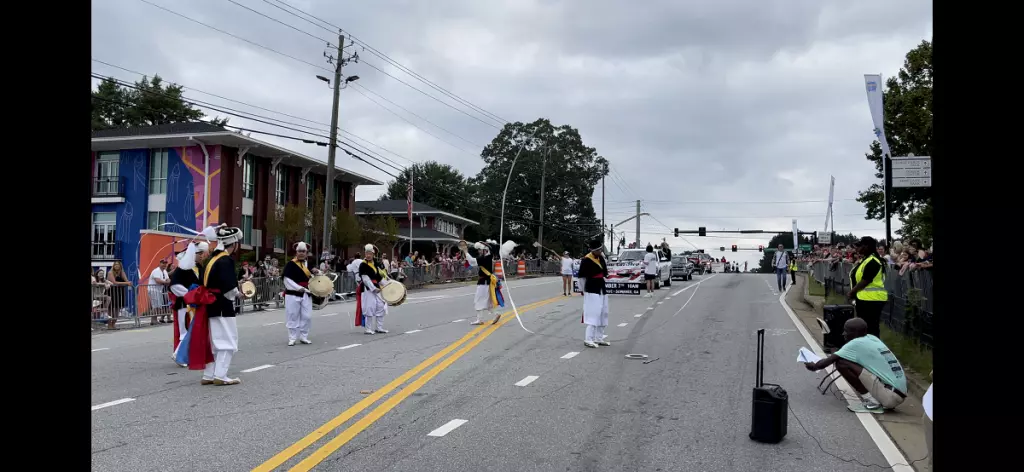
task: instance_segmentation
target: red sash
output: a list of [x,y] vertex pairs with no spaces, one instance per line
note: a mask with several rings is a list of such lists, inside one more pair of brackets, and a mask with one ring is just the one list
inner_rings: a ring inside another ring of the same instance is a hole
[[[184,295],[187,304],[196,306],[195,314],[189,329],[191,333],[189,347],[189,370],[203,370],[209,362],[214,362],[207,311],[208,306],[216,301],[215,291],[200,286]],[[175,324],[175,331],[177,334],[177,324]]]

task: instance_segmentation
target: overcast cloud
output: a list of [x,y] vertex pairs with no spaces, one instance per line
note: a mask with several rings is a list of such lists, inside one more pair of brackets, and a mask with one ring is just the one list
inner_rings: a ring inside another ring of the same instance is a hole
[[[863,156],[873,137],[862,77],[863,73],[895,74],[908,51],[932,34],[930,1],[720,0],[716,1],[520,0],[464,0],[343,2],[324,0],[285,0],[295,6],[338,25],[433,82],[509,121],[532,121],[540,117],[578,128],[585,141],[610,160],[614,174],[606,183],[606,219],[613,224],[633,214],[637,198],[658,221],[644,217],[641,238],[645,243],[666,237],[676,249],[692,248],[661,225],[692,229],[788,229],[796,217],[802,230],[823,229],[830,174],[836,177],[835,229],[882,237],[884,225],[863,219],[863,207],[851,199],[873,182],[873,169]],[[274,54],[135,0],[93,0],[92,58],[248,103],[321,122],[330,122],[331,91],[313,76],[329,72]],[[346,75],[360,75],[358,83],[459,136],[455,137],[374,96],[377,101],[448,143],[437,139],[368,100],[353,87],[342,92],[340,127],[413,161],[435,160],[454,165],[471,177],[483,166],[478,152],[497,130],[443,105],[368,67],[366,62],[436,96],[444,96],[359,48],[364,63],[346,66]],[[223,0],[148,0],[247,39],[325,67],[323,43]],[[259,0],[235,1],[323,38],[332,35]],[[764,245],[768,239],[702,238],[687,238],[702,247]],[[264,136],[264,140],[325,160],[326,148]],[[389,178],[371,166],[339,156],[340,165],[384,181]],[[138,76],[93,62],[93,71],[133,82]],[[231,125],[298,135],[233,116]],[[358,199],[376,198],[384,187],[360,187]],[[189,97],[240,107],[190,90]],[[758,253],[739,253],[736,260],[756,261]],[[806,203],[726,203],[722,202],[798,202]],[[402,165],[410,162],[385,154]],[[600,191],[594,205],[600,214]]]

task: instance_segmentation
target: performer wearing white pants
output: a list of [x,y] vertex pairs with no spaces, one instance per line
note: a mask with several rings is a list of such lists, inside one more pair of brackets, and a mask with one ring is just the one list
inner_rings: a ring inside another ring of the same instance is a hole
[[598,346],[611,346],[606,340],[605,329],[608,324],[609,300],[605,288],[605,279],[608,275],[607,263],[602,255],[603,249],[603,237],[590,242],[589,246],[591,250],[581,261],[578,273],[579,279],[583,284],[583,310],[582,323],[586,324],[584,346],[594,348]]
[[490,249],[486,243],[476,242],[473,247],[479,255],[475,258],[468,253],[468,247],[465,253],[466,259],[473,265],[478,266],[478,278],[474,300],[474,308],[476,312],[476,319],[470,324],[475,325],[480,325],[484,322],[481,317],[485,310],[489,318],[493,317],[492,324],[497,322],[500,316],[494,314],[494,305],[491,296],[491,281],[497,282],[493,272],[493,257]]
[[313,277],[307,266],[308,247],[304,242],[300,242],[295,245],[295,258],[287,262],[284,268],[283,279],[285,290],[285,303],[286,325],[288,332],[288,346],[294,346],[297,340],[303,344],[312,344],[308,337],[311,328],[312,308],[312,298],[308,288],[309,280]]
[[388,333],[383,324],[383,318],[389,313],[387,304],[380,295],[380,289],[389,283],[384,267],[375,258],[377,251],[373,244],[367,244],[364,248],[364,260],[360,265],[358,271],[360,283],[357,288],[358,294],[356,316],[356,326],[364,326],[364,334],[372,335]]
[[208,307],[209,333],[215,361],[206,364],[200,384],[233,385],[241,383],[239,379],[227,377],[233,355],[238,349],[238,334],[236,321],[235,298],[245,296],[239,292],[233,261],[230,255],[237,250],[242,239],[242,232],[239,228],[222,227],[217,229],[218,247],[210,256],[210,261],[204,271],[203,283],[206,289],[214,293],[217,299]]

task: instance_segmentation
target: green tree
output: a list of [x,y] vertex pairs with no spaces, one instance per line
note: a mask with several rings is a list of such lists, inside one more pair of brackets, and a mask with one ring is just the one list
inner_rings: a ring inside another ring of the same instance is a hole
[[414,202],[421,203],[458,215],[464,214],[469,208],[467,179],[462,173],[450,165],[434,161],[410,165],[406,172],[400,173],[395,180],[389,181],[386,193],[381,196],[380,200],[406,200],[409,180],[409,170],[414,175]]
[[542,171],[546,174],[545,189],[544,237],[546,246],[560,246],[572,251],[583,250],[588,239],[602,233],[601,224],[596,216],[592,202],[594,188],[607,172],[606,160],[597,153],[596,149],[585,145],[577,130],[569,125],[553,126],[549,120],[541,118],[531,123],[507,123],[481,154],[486,165],[470,183],[476,188],[471,207],[490,213],[481,217],[485,224],[479,229],[489,231],[495,239],[499,235],[498,220],[502,197],[513,159],[524,143],[509,184],[505,207],[506,239],[512,239],[528,248],[537,237],[540,217],[540,183]]
[[361,219],[361,242],[375,244],[383,253],[388,253],[392,251],[399,239],[399,227],[397,222],[393,217],[386,215],[367,215]]
[[285,251],[290,243],[296,242],[302,239],[307,228],[307,209],[302,206],[289,204],[284,206],[278,206],[276,210],[270,212],[265,222],[265,226],[268,232],[271,236],[284,238],[285,243]]
[[335,247],[346,248],[362,243],[363,234],[363,230],[356,216],[352,214],[346,209],[339,209],[335,214],[331,234],[332,245]]
[[[912,153],[919,156],[932,156],[932,45],[928,40],[907,53],[904,64],[896,77],[890,77],[886,82],[886,89],[883,93],[884,125],[891,151],[896,156],[904,156]],[[891,211],[904,225],[897,233],[905,238],[915,237],[930,240],[932,232],[932,188],[893,188],[890,197]],[[884,220],[882,157],[881,145],[875,140],[865,157],[874,164],[879,183],[872,184],[867,190],[859,192],[857,200],[866,206],[866,219]]]
[[[147,126],[171,123],[200,121],[205,116],[204,112],[184,100],[182,87],[175,84],[165,84],[162,78],[156,75],[151,78],[144,77],[132,87],[122,86],[116,79],[108,78],[101,81],[96,91],[92,92],[92,102],[91,119],[93,131],[102,129]],[[229,120],[214,117],[210,122],[216,125],[223,126]]]

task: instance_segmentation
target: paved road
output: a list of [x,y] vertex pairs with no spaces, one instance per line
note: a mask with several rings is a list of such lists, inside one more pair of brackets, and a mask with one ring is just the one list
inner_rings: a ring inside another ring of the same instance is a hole
[[[611,297],[610,346],[592,349],[582,346],[581,299],[560,297],[559,279],[532,279],[510,284],[528,334],[510,314],[497,326],[470,327],[472,287],[416,292],[386,318],[391,334],[367,336],[352,326],[352,304],[335,305],[314,314],[312,346],[287,347],[282,311],[246,315],[238,320],[241,341],[231,369],[244,383],[233,387],[199,386],[199,373],[176,367],[169,358],[170,330],[165,327],[100,335],[93,338],[93,405],[134,399],[93,411],[93,470],[257,470],[474,471],[632,470],[669,471],[859,471],[865,468],[825,455],[796,419],[832,454],[868,463],[887,464],[869,435],[841,401],[814,391],[818,378],[795,363],[796,348],[807,344],[781,305],[770,275],[715,274],[661,289],[654,299],[623,295]],[[780,445],[765,445],[750,441],[750,393],[754,378],[755,330],[767,328],[766,380],[784,385],[790,393],[789,435]],[[627,353],[647,354],[651,363],[625,359]],[[240,370],[271,366],[245,374]]]

